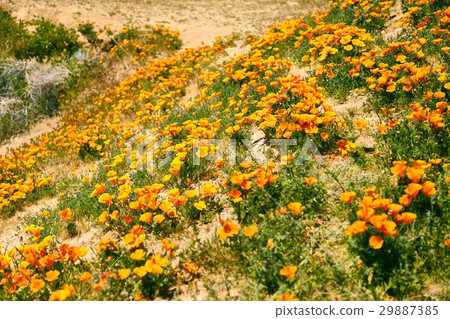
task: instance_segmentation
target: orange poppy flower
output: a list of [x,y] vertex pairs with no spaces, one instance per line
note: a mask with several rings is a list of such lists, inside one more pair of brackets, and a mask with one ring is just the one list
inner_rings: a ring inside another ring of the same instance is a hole
[[378,215],[373,215],[369,220],[373,227],[377,229],[381,229],[383,226],[385,221],[387,220],[388,216],[387,214],[380,214]]
[[297,215],[301,213],[306,207],[304,206],[299,202],[291,202],[288,206],[288,208],[292,211],[294,215]]
[[371,188],[367,188],[363,191],[365,191],[367,195],[372,196],[374,196],[377,189],[377,187],[369,187]]
[[220,222],[223,227],[223,228],[218,229],[217,233],[220,237],[222,240],[226,240],[229,237],[233,237],[233,236],[238,234],[238,225],[236,224],[231,220],[225,221],[221,220]]
[[357,129],[361,131],[365,128],[368,123],[368,121],[366,120],[355,120],[354,123],[356,125]]
[[144,277],[147,273],[146,267],[144,266],[139,266],[141,267],[137,267],[133,269],[133,272],[139,277]]
[[130,270],[125,268],[124,269],[120,269],[118,272],[118,275],[121,280],[123,280],[129,277],[130,273]]
[[348,204],[352,203],[353,200],[356,195],[356,193],[352,191],[353,192],[345,192],[341,194],[340,199],[342,201]]
[[152,258],[146,261],[145,266],[146,271],[150,273],[157,274],[162,274],[163,272],[163,267],[167,267],[168,263],[167,257],[162,257],[158,254],[155,254]]
[[111,206],[112,202],[115,197],[114,195],[111,195],[107,193],[103,193],[105,194],[100,195],[98,199],[99,202],[108,205],[106,206]]
[[315,177],[307,177],[309,178],[304,177],[304,179],[305,183],[309,186],[311,186],[318,181],[317,180]]
[[385,134],[387,134],[387,131],[388,127],[386,125],[382,124],[381,124],[377,126],[377,128],[380,132],[380,133],[384,135]]
[[276,301],[299,301],[299,299],[294,297],[292,294],[293,293],[285,293],[285,294],[281,296],[277,296],[276,299]]
[[243,232],[244,235],[250,238],[254,237],[258,232],[258,227],[254,225],[252,226],[250,226],[244,227]]
[[136,250],[130,254],[130,258],[134,260],[139,261],[143,259],[145,257],[146,253],[143,249],[138,249]]
[[153,217],[153,222],[157,222],[156,223],[160,224],[165,220],[165,216],[161,214],[158,214]]
[[279,274],[289,279],[290,278],[294,276],[297,271],[297,266],[285,266],[280,270]]
[[348,153],[356,148],[356,144],[350,141],[343,140],[339,140],[336,144],[339,148],[339,151],[342,156],[347,155]]
[[238,188],[233,188],[228,194],[229,196],[233,198],[233,202],[237,203],[238,202],[242,201],[242,196],[241,198],[242,192],[237,189]]
[[352,225],[351,225],[347,228],[346,233],[347,236],[351,236],[356,234],[360,234],[364,233],[367,229],[367,226],[365,221],[356,220]]
[[58,213],[64,221],[66,221],[70,219],[71,217],[72,212],[70,208],[67,208],[63,210],[58,212]]
[[212,184],[206,184],[201,187],[200,192],[203,196],[208,196],[213,194],[217,192],[219,190]]
[[450,239],[448,239],[444,241],[444,245],[448,247],[450,247]]
[[394,221],[388,220],[386,220],[383,224],[380,230],[381,232],[387,236],[395,236],[398,234],[398,230],[394,229],[398,226],[397,225]]
[[183,265],[183,269],[187,272],[189,273],[196,272],[197,272],[199,268],[197,264],[193,263],[186,263]]
[[413,198],[415,198],[419,192],[422,188],[422,185],[414,183],[410,183],[406,189],[405,188],[405,193]]
[[388,206],[389,209],[392,214],[398,214],[403,208],[403,206],[402,205],[393,203]]
[[430,160],[430,162],[431,163],[436,166],[440,164],[442,161],[441,159],[434,159]]
[[185,196],[189,198],[190,199],[196,196],[197,196],[197,191],[195,190],[189,190],[185,192]]
[[406,171],[407,162],[405,161],[394,161],[393,163],[393,167],[391,168],[391,172],[395,175],[399,177],[403,177]]
[[434,196],[433,195],[437,192],[434,186],[436,184],[430,181],[427,181],[422,184],[422,192],[428,197]]
[[92,289],[97,290],[95,291],[100,292],[102,291],[104,286],[104,282],[100,282],[92,286]]
[[42,289],[45,285],[45,281],[41,279],[37,279],[35,278],[31,280],[30,289],[33,293],[35,293]]
[[402,224],[408,225],[414,221],[417,217],[417,215],[413,213],[409,212],[405,212],[399,215],[398,214],[398,218],[399,222],[404,223]]
[[399,203],[404,206],[407,207],[411,204],[412,198],[411,196],[404,194],[406,195],[401,196],[399,199]]
[[150,223],[152,220],[152,214],[148,212],[143,214],[142,214],[139,219],[141,221],[146,223]]
[[408,178],[414,183],[418,183],[423,175],[424,174],[424,170],[410,167],[411,168],[407,168],[406,171]]
[[61,301],[65,301],[70,295],[70,291],[64,290],[57,290],[53,292],[52,293],[49,298],[49,301],[54,301],[56,300]]
[[200,201],[196,203],[194,203],[194,207],[198,210],[202,211],[203,210],[206,208],[206,205],[204,201]]
[[80,275],[79,280],[80,278],[80,281],[87,283],[91,280],[92,276],[89,272],[84,272],[84,273]]
[[374,235],[370,237],[369,241],[369,245],[374,249],[378,249],[382,248],[384,241],[382,237],[377,235]]
[[51,270],[46,273],[46,280],[50,282],[52,282],[56,280],[60,274],[61,273],[57,270]]

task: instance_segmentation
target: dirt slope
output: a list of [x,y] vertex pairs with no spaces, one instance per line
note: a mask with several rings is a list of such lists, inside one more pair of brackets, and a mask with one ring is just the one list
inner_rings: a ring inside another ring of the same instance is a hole
[[[215,37],[241,31],[253,33],[261,33],[269,26],[286,18],[292,18],[304,12],[316,9],[311,4],[305,5],[303,0],[291,1],[277,0],[273,1],[267,0],[220,0],[216,1],[200,0],[175,1],[171,0],[147,0],[113,1],[97,0],[89,1],[51,0],[41,1],[19,0],[11,0],[7,7],[18,17],[22,19],[31,19],[35,16],[48,18],[54,21],[61,22],[67,26],[76,26],[77,21],[93,20],[77,4],[83,7],[95,21],[104,26],[108,26],[115,30],[121,29],[125,24],[140,25],[164,24],[180,31],[184,46],[189,47],[212,43]],[[313,3],[316,8],[322,7],[327,1],[320,0]]]

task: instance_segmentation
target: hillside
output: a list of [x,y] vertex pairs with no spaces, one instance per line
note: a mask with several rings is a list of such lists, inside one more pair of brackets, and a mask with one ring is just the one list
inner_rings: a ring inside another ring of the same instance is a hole
[[[63,24],[62,35],[84,34],[85,41],[70,41],[62,51],[45,55],[27,42],[7,41],[5,52],[20,44],[33,49],[29,56],[38,66],[67,67],[73,78],[58,91],[59,109],[31,125],[26,133],[15,135],[0,148],[0,271],[2,300],[445,300],[449,299],[450,199],[450,77],[448,72],[450,44],[450,5],[445,1],[421,0],[336,0],[329,3],[255,1],[241,8],[231,0],[226,7],[205,5],[194,19],[189,1],[172,11],[160,1],[153,6],[130,7],[116,0],[106,13],[101,0],[86,8],[93,16],[84,18],[84,12],[73,4],[57,8],[52,18],[41,5],[19,0],[3,10],[10,21],[31,19],[31,12]],[[24,40],[37,34],[16,22]],[[92,58],[81,60],[76,57],[83,48]],[[262,20],[246,18],[252,12]],[[113,41],[105,33],[114,29]]]

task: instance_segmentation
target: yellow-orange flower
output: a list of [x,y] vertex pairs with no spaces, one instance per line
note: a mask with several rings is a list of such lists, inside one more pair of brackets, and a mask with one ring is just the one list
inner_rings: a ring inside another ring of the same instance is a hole
[[415,168],[413,167],[409,167],[411,168],[407,168],[406,171],[408,178],[414,183],[418,183],[423,175],[424,174],[424,170]]
[[203,196],[208,196],[213,194],[217,192],[217,188],[212,184],[206,184],[201,187],[200,192]]
[[279,274],[287,278],[290,278],[294,276],[297,271],[297,266],[285,266],[280,270]]
[[351,236],[356,234],[360,234],[364,233],[367,229],[367,227],[366,222],[358,220],[351,225],[347,228],[346,233],[347,236]]
[[422,184],[422,192],[428,197],[430,197],[436,194],[435,183],[434,183],[430,181],[427,181]]
[[195,190],[189,190],[185,192],[185,196],[191,199],[192,198],[196,196],[197,196],[197,191]]
[[194,207],[198,210],[202,211],[203,210],[206,208],[206,205],[204,201],[200,201],[196,203],[194,203]]
[[197,272],[199,268],[197,264],[193,263],[185,263],[183,267],[184,270],[189,273],[196,272]]
[[444,241],[444,245],[448,247],[450,247],[450,239],[448,239]]
[[130,258],[134,260],[139,261],[141,260],[145,257],[146,253],[143,249],[137,249],[137,250],[130,254]]
[[244,227],[243,232],[244,235],[250,238],[254,237],[258,232],[258,227],[255,225],[250,226]]
[[350,141],[343,140],[339,140],[336,144],[339,148],[339,151],[342,156],[347,155],[348,153],[356,148],[356,144]]
[[311,186],[318,181],[317,180],[315,177],[307,177],[309,178],[304,177],[304,179],[305,183],[309,186]]
[[293,293],[286,293],[281,296],[277,296],[276,298],[276,301],[299,301],[299,299],[294,297],[292,294]]
[[53,292],[52,293],[49,298],[49,301],[64,301],[70,296],[71,292],[66,290],[57,290]]
[[145,266],[145,270],[150,273],[157,274],[162,274],[163,272],[163,267],[166,267],[168,263],[167,257],[162,257],[158,254],[153,255],[150,259],[146,261]]
[[70,208],[67,208],[63,210],[58,212],[58,213],[64,221],[66,221],[70,219],[71,217],[72,212]]
[[412,198],[412,197],[406,194],[402,196],[399,199],[399,203],[404,206],[407,207],[411,204]]
[[229,237],[233,237],[233,236],[238,234],[238,225],[233,222],[235,221],[231,220],[226,221],[220,220],[220,222],[222,226],[222,228],[218,229],[217,233],[220,237],[222,240],[226,240]]
[[377,128],[380,132],[380,133],[384,135],[385,134],[387,134],[387,131],[388,127],[386,125],[382,124],[381,124],[377,126]]
[[345,192],[341,194],[340,199],[342,201],[348,204],[352,203],[353,200],[356,195],[356,193],[354,192]]
[[41,279],[37,279],[35,278],[31,280],[30,289],[33,293],[35,293],[42,289],[45,285],[45,281]]
[[233,202],[238,202],[242,201],[242,196],[241,198],[242,192],[237,189],[238,188],[233,188],[228,194],[229,196],[233,198]]
[[405,212],[399,215],[398,214],[398,218],[400,222],[406,225],[408,225],[414,221],[417,217],[417,215],[413,213],[409,212]]
[[374,235],[370,237],[369,241],[369,245],[374,249],[378,249],[382,248],[384,241],[382,237],[378,235]]
[[148,212],[143,214],[142,214],[139,219],[141,221],[146,223],[150,223],[152,220],[152,214]]
[[368,123],[368,121],[366,120],[355,120],[354,123],[358,130],[363,130],[365,128]]
[[422,185],[414,183],[410,183],[406,189],[405,188],[405,193],[413,198],[415,198],[418,194],[421,189],[422,189]]
[[56,281],[60,274],[61,273],[57,270],[51,270],[46,273],[46,280],[50,282]]
[[158,214],[153,217],[153,221],[159,224],[160,224],[165,220],[165,216],[161,214]]
[[147,273],[146,267],[144,266],[139,266],[141,267],[137,267],[133,269],[133,271],[138,277],[142,277],[146,275]]
[[119,269],[118,271],[118,275],[121,280],[123,280],[129,277],[130,273],[130,270],[125,268],[123,269]]
[[395,175],[399,177],[403,177],[406,171],[407,162],[405,161],[394,161],[393,163],[393,167],[391,168],[391,172]]
[[80,275],[79,280],[80,278],[80,281],[87,283],[91,280],[92,276],[89,272],[84,272],[84,273]]
[[299,202],[291,202],[288,206],[288,208],[292,211],[294,215],[297,215],[301,213],[306,207],[304,206]]
[[115,197],[114,195],[111,195],[107,193],[103,193],[103,194],[99,196],[98,200],[99,202],[108,205],[106,206],[111,206],[112,202]]

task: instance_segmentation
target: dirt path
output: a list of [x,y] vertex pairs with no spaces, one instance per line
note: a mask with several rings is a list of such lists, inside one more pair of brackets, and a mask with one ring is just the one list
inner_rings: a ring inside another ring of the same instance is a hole
[[28,144],[33,140],[46,133],[50,132],[57,127],[60,121],[60,117],[54,117],[52,118],[47,118],[38,123],[34,126],[31,127],[28,131],[14,137],[10,141],[5,144],[0,146],[0,156],[5,156],[9,150],[17,149],[19,147],[23,144]]
[[31,19],[35,16],[45,17],[72,27],[76,26],[78,21],[93,20],[77,5],[76,1],[90,14],[93,19],[103,26],[108,26],[115,30],[119,30],[125,25],[147,25],[164,24],[179,30],[185,47],[193,47],[204,44],[211,44],[216,36],[222,36],[237,32],[260,34],[269,26],[288,18],[293,18],[302,13],[321,7],[323,8],[327,1],[323,0],[316,1],[313,7],[302,0],[293,1],[279,0],[188,0],[184,1],[166,0],[143,0],[117,1],[95,0],[91,1],[79,0],[49,0],[41,1],[19,0],[10,0],[6,7],[12,10],[14,15],[22,19]]
[[47,209],[51,209],[57,206],[57,198],[47,198],[39,201],[31,205],[24,207],[21,211],[17,212],[14,216],[7,218],[0,218],[0,240],[1,248],[5,250],[22,245],[28,241],[27,234],[23,230],[26,225],[24,223],[24,218],[27,216],[35,216],[39,214],[42,210]]

